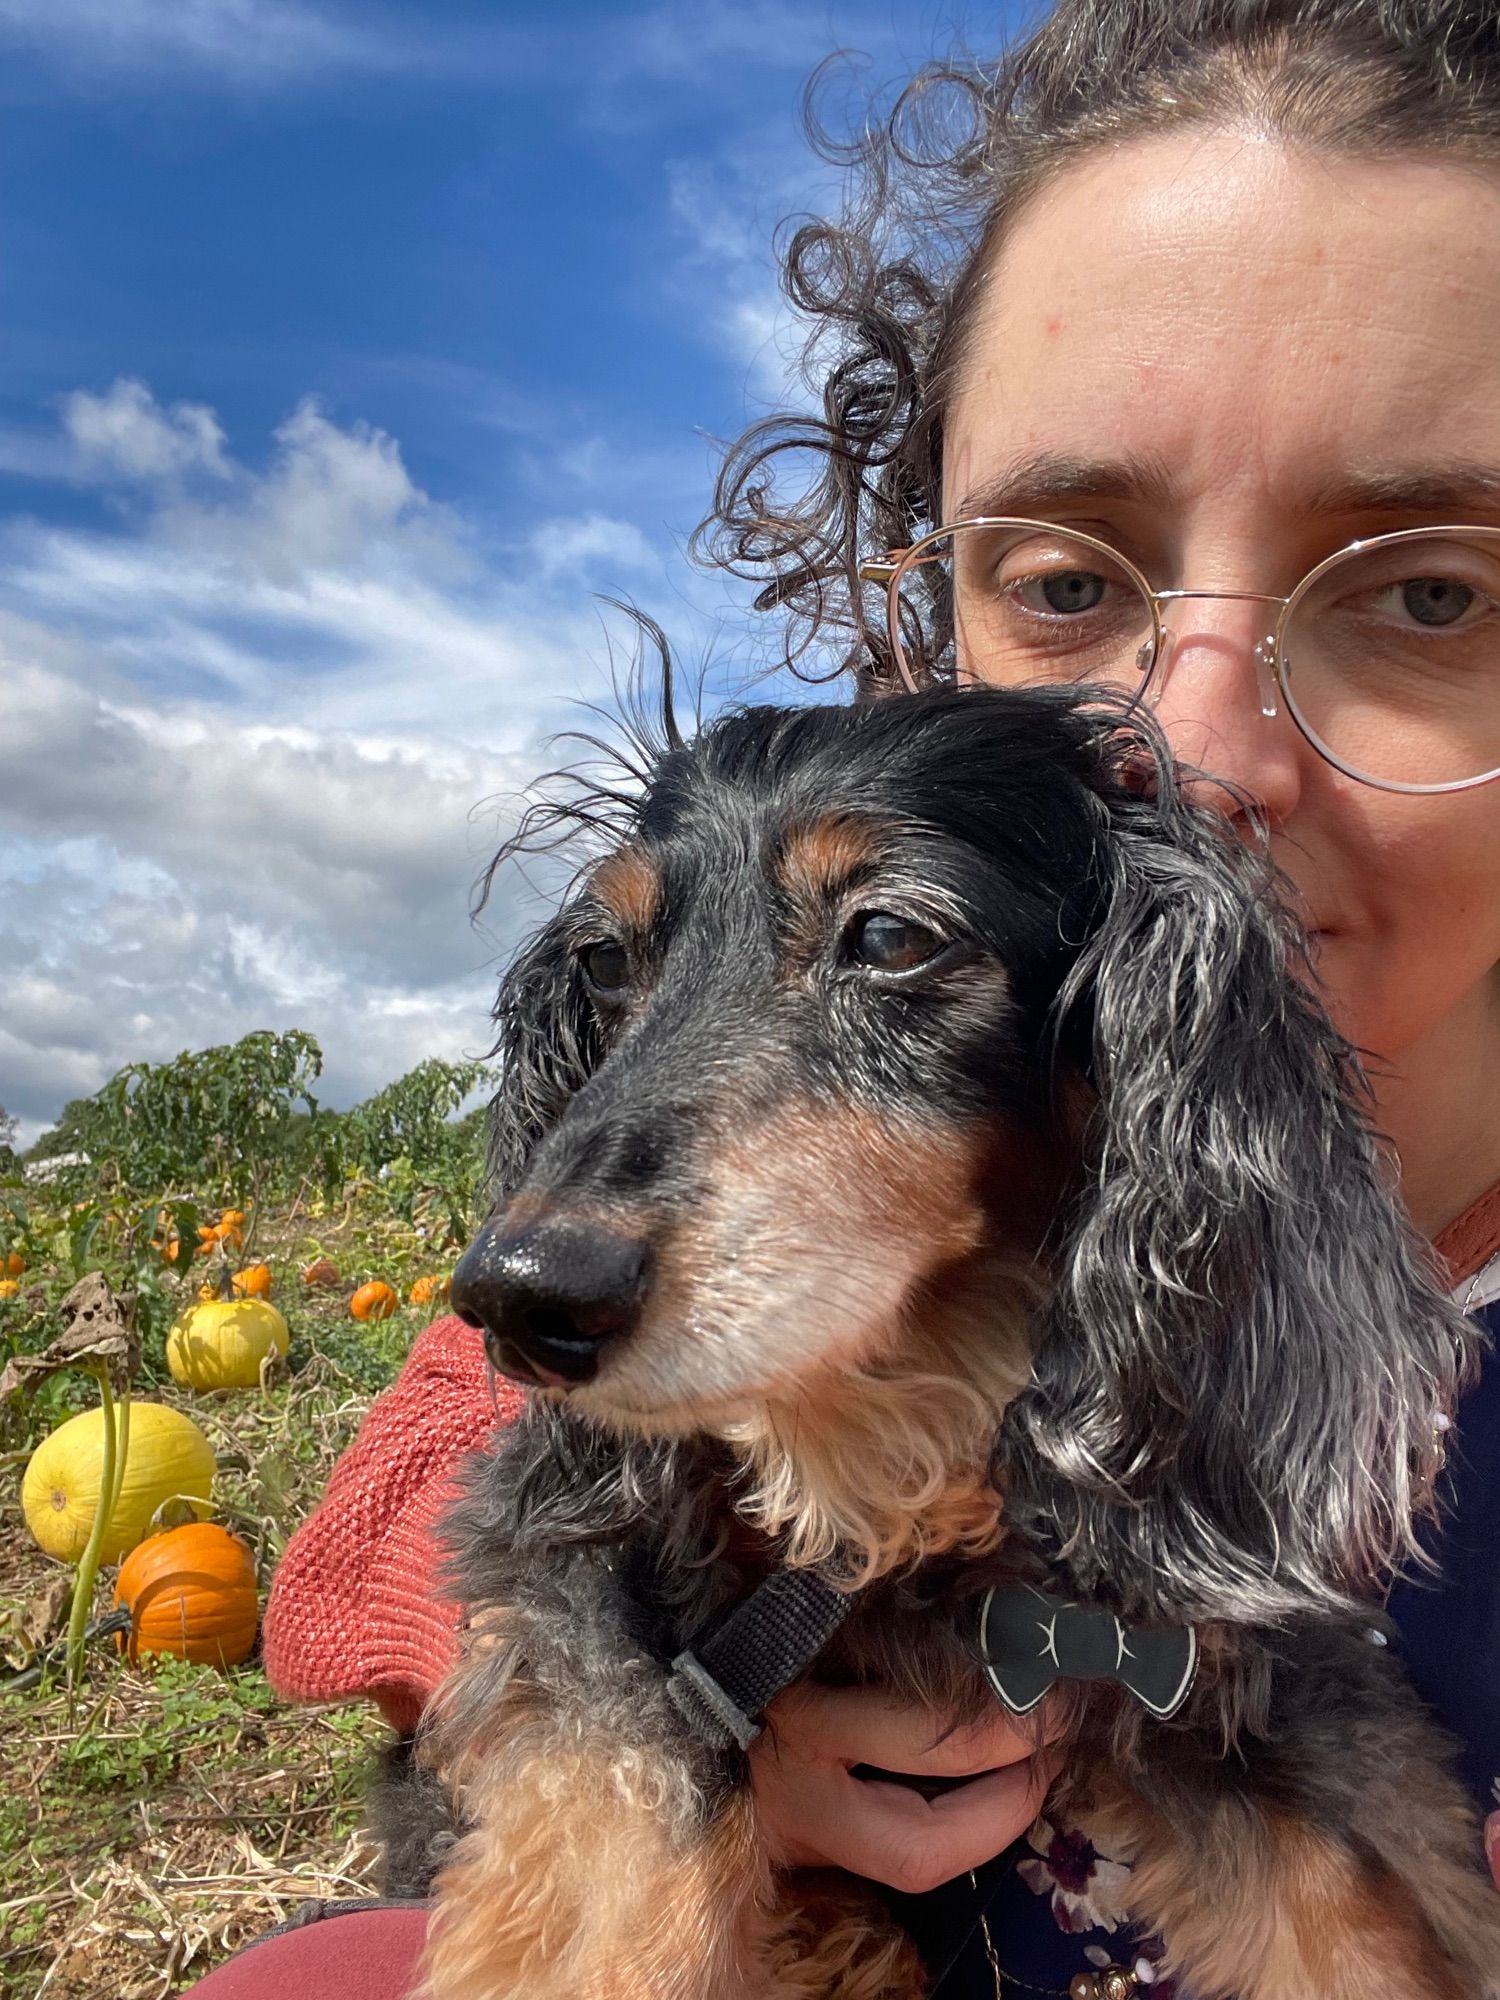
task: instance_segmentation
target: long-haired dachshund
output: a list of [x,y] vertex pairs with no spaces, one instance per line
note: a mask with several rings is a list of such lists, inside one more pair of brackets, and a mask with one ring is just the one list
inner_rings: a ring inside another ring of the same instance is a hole
[[1266,861],[1188,796],[1151,726],[1096,692],[968,690],[851,707],[752,708],[659,746],[637,789],[603,793],[578,811],[609,842],[503,984],[496,1207],[455,1273],[454,1308],[482,1329],[495,1368],[535,1387],[526,1417],[474,1465],[450,1531],[470,1625],[467,1655],[438,1699],[422,1744],[463,1828],[440,1873],[427,1969],[438,2000],[908,2000],[926,1990],[914,1951],[866,1886],[778,1870],[759,1831],[734,1702],[699,1673],[724,1730],[692,1728],[678,1670],[768,1575],[815,1575],[845,1610],[813,1669],[827,1683],[878,1682],[969,1723],[1005,1699],[1068,1749],[1054,1803],[1131,1872],[1130,1909],[1198,2000],[1468,2000],[1500,1990],[1500,1908],[1446,1740],[1404,1682],[1379,1604],[1395,1569],[1422,1558],[1412,1523],[1431,1511],[1445,1425],[1476,1355],[1388,1192],[1389,1168],[1360,1114],[1360,1073],[1314,997]]

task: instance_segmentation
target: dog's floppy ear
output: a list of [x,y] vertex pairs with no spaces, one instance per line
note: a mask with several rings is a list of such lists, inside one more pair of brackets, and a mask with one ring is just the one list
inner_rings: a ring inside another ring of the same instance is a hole
[[492,1201],[505,1198],[520,1182],[532,1150],[601,1060],[596,1017],[586,993],[572,938],[560,916],[543,927],[516,959],[502,981],[494,1011],[498,1034],[493,1053],[501,1059],[501,1081],[489,1108],[487,1171]]
[[1156,796],[1109,799],[1101,918],[1072,976],[1064,1006],[1088,1011],[1097,1106],[1088,1142],[1091,1185],[1062,1256],[1060,1283],[1039,1337],[1033,1382],[1009,1409],[998,1440],[996,1474],[1009,1520],[1082,1589],[1139,1618],[1260,1620],[1345,1606],[1417,1554],[1411,1518],[1427,1504],[1440,1461],[1438,1424],[1474,1355],[1473,1338],[1428,1274],[1427,1253],[1386,1192],[1394,1176],[1362,1116],[1363,1075],[1308,986],[1291,976],[1302,942],[1275,895],[1271,868],[1216,815],[1184,802],[1158,744],[1146,745],[1158,766]]

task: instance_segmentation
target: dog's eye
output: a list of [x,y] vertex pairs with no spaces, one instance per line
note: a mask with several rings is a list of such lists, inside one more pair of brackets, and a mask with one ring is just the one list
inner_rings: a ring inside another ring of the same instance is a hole
[[580,960],[587,984],[597,997],[608,999],[620,997],[630,982],[630,963],[628,953],[620,943],[606,940],[584,947],[580,954]]
[[881,972],[900,973],[913,970],[929,961],[944,949],[945,940],[924,925],[888,912],[861,912],[853,919],[846,934],[846,955],[850,962]]

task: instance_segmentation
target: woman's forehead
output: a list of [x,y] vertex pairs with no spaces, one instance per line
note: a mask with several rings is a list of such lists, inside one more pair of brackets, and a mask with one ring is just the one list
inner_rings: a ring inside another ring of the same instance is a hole
[[1212,132],[1168,135],[1080,161],[1023,209],[1009,229],[972,325],[946,433],[943,512],[1073,510],[1090,495],[1172,512],[1237,500],[1297,516],[1438,511],[1493,518],[1500,506],[1500,180],[1458,163],[1330,160],[1247,135]]

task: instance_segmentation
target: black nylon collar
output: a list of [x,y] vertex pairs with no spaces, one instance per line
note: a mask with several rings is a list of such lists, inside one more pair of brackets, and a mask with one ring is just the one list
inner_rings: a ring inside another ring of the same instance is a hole
[[748,1747],[762,1728],[764,1712],[775,1696],[805,1673],[853,1608],[858,1591],[839,1590],[811,1569],[783,1569],[773,1572],[705,1638],[673,1659],[668,1693],[697,1737],[714,1748]]

